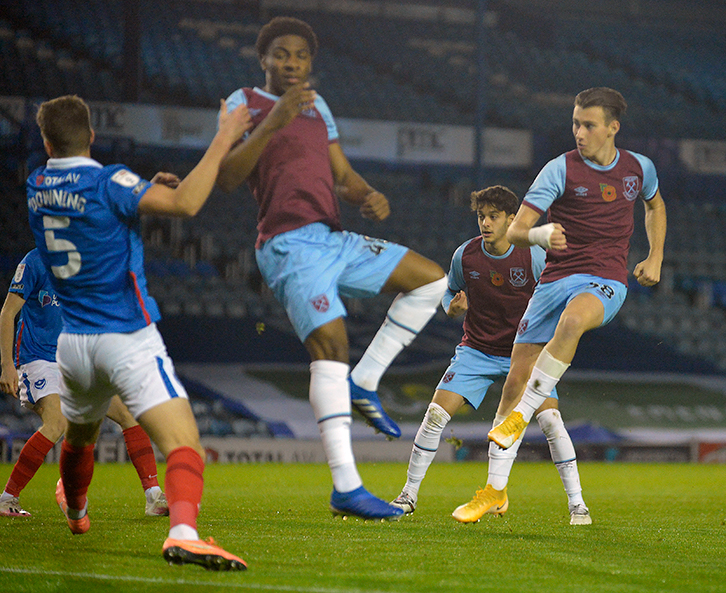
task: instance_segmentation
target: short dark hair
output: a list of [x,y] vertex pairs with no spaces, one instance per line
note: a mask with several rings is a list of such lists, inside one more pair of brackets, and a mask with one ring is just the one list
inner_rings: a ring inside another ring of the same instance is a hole
[[78,95],[66,95],[42,103],[39,107],[36,116],[36,121],[39,126],[43,138],[49,142],[53,148],[56,156],[61,157],[76,156],[89,148],[92,134],[89,106]]
[[472,192],[470,197],[471,203],[471,210],[476,212],[485,205],[490,205],[500,211],[504,211],[507,215],[516,214],[519,207],[519,200],[515,193],[505,186],[499,185],[494,185],[481,190]]
[[273,40],[281,36],[290,35],[296,35],[306,39],[310,50],[311,56],[314,57],[318,48],[318,39],[311,26],[307,23],[299,19],[291,17],[275,17],[262,27],[258,35],[255,48],[260,59],[266,54],[269,47]]
[[619,121],[624,116],[627,109],[627,104],[622,94],[616,90],[606,87],[594,87],[580,92],[575,99],[574,105],[585,109],[591,107],[598,106],[602,108],[605,114],[607,124],[614,119]]

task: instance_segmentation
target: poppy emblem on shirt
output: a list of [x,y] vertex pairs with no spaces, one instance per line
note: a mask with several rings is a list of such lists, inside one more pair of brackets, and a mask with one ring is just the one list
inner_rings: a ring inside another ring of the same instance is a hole
[[636,176],[627,176],[623,178],[623,182],[624,194],[627,200],[632,201],[636,199],[640,192],[640,179]]
[[490,279],[493,285],[496,286],[502,286],[504,282],[504,276],[500,273],[494,270],[490,270]]
[[513,287],[522,287],[526,284],[528,279],[527,274],[525,269],[520,267],[510,268],[510,276],[509,280]]
[[45,178],[44,175],[38,175],[36,178],[36,185],[42,185],[44,181]]
[[617,197],[617,192],[615,188],[611,185],[601,183],[600,186],[601,194],[604,201],[609,202],[614,201]]
[[444,376],[442,380],[442,383],[448,383],[453,380],[454,376],[455,376],[455,372],[447,372]]
[[311,303],[314,309],[320,313],[324,313],[328,311],[330,305],[326,295],[322,294],[312,299]]

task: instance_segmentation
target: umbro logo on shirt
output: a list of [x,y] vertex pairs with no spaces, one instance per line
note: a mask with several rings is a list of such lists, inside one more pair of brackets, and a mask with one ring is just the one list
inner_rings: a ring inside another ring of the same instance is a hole
[[583,197],[587,195],[588,193],[588,188],[581,186],[578,187],[574,189],[575,194],[579,197]]

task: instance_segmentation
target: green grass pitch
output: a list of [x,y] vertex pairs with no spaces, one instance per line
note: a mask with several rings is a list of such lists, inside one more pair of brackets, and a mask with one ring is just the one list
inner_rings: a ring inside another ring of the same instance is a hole
[[[196,566],[168,566],[161,557],[161,546],[168,530],[168,519],[144,517],[142,492],[132,465],[98,464],[89,493],[91,530],[83,536],[71,535],[53,499],[58,465],[44,465],[20,497],[33,516],[28,519],[0,518],[0,591],[9,593],[174,591],[179,592],[277,591],[298,593],[409,592],[585,593],[726,592],[726,473],[721,465],[580,464],[583,485],[594,523],[590,526],[570,526],[565,496],[557,473],[551,464],[516,463],[509,486],[510,508],[503,518],[488,516],[476,524],[460,525],[449,516],[455,507],[469,500],[478,486],[486,482],[486,467],[476,463],[433,464],[421,489],[418,509],[413,515],[392,523],[333,518],[327,507],[332,483],[326,465],[209,465],[205,472],[205,492],[198,526],[201,537],[213,536],[220,545],[248,560],[249,571],[238,573],[213,573]],[[406,464],[361,464],[360,472],[368,489],[389,500],[397,495],[405,480]],[[12,466],[0,465],[3,484]]]

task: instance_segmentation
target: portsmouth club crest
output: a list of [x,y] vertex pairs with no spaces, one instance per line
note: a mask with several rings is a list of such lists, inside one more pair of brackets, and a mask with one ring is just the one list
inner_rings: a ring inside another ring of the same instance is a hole
[[526,284],[528,279],[526,269],[519,267],[510,268],[509,279],[511,285],[518,288],[522,287]]
[[640,192],[640,181],[638,176],[627,176],[623,178],[623,184],[624,194],[627,200],[632,201],[636,199]]

